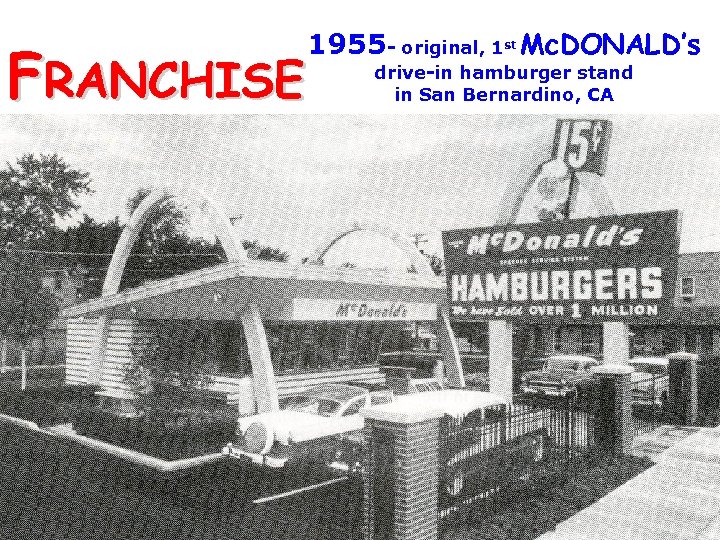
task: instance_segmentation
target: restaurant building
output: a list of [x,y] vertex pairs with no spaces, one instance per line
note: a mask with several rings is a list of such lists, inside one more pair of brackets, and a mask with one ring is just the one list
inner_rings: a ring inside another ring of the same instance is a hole
[[[128,385],[128,372],[152,342],[162,351],[170,350],[179,367],[187,363],[201,364],[213,390],[226,394],[229,401],[236,402],[241,415],[278,409],[279,396],[326,382],[351,382],[374,383],[384,380],[377,361],[380,350],[401,347],[405,328],[418,321],[432,326],[438,339],[446,376],[456,385],[463,386],[459,355],[447,312],[444,280],[435,275],[428,261],[408,238],[370,227],[358,226],[332,233],[326,241],[319,242],[317,251],[303,265],[249,259],[235,229],[219,207],[204,195],[194,192],[189,200],[207,215],[229,259],[215,266],[120,291],[123,269],[146,218],[161,204],[178,196],[173,191],[161,190],[147,196],[130,219],[115,249],[100,297],[67,308],[64,313],[68,320],[66,381],[71,384],[92,384],[102,386],[101,394],[111,399],[130,400],[132,392]],[[323,259],[342,237],[366,230],[389,238],[407,258],[413,272],[406,272],[326,266]]]

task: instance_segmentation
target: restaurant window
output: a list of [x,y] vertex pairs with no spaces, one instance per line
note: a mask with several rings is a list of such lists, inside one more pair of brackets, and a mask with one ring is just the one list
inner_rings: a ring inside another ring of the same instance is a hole
[[552,333],[552,342],[551,351],[554,353],[567,353],[568,343],[568,332],[566,327],[559,326],[561,327],[556,327]]
[[593,325],[581,326],[581,353],[585,355],[597,355],[601,354],[601,331],[600,327]]
[[549,328],[542,326],[534,326],[533,329],[534,336],[533,343],[533,349],[530,356],[544,356],[548,353],[550,344],[549,345],[550,332]]
[[402,325],[395,325],[387,322],[379,323],[364,322],[360,323],[267,323],[266,330],[274,369],[277,374],[311,371],[338,369],[375,364],[378,360],[378,355],[387,342],[392,344],[401,339]]
[[695,277],[682,277],[681,284],[681,296],[686,297],[695,297]]
[[198,370],[205,375],[214,375],[221,374],[233,376],[243,376],[251,373],[250,361],[242,326],[234,323],[199,320],[165,320],[161,321],[147,321],[145,333],[149,338],[139,340],[132,354],[140,355],[157,348],[156,361],[157,366],[172,366],[180,371],[184,369]]
[[489,347],[488,330],[488,323],[453,323],[453,330],[458,346],[460,354],[488,354]]
[[222,323],[218,323],[213,330],[216,334],[217,348],[216,358],[220,374],[237,375],[248,375],[252,373],[251,365],[243,328],[240,324]]

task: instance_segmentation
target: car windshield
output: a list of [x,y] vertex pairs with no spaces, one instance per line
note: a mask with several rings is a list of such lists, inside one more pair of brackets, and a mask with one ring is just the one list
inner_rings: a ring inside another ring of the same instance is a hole
[[553,359],[547,361],[547,369],[570,370],[578,370],[578,362],[574,362],[565,360],[551,360]]
[[330,399],[313,396],[302,396],[293,396],[283,399],[281,403],[281,408],[286,409],[329,417],[335,415],[341,406],[341,402]]

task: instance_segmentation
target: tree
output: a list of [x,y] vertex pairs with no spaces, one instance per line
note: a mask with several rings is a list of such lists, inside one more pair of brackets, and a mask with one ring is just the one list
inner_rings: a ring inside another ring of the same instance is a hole
[[251,241],[243,241],[243,246],[248,252],[248,256],[251,258],[255,258],[259,260],[263,260],[281,262],[287,262],[288,258],[288,253],[277,248],[261,245],[256,239]]
[[79,208],[77,197],[91,191],[89,187],[89,173],[70,168],[57,154],[49,155],[41,154],[38,160],[33,154],[26,154],[16,161],[16,167],[7,162],[7,169],[0,171],[0,245],[23,245],[28,242],[42,237],[54,228],[57,219],[66,217]]
[[52,292],[42,285],[42,277],[38,270],[38,266],[31,256],[11,251],[0,255],[0,333],[5,338],[9,338],[19,341],[24,347],[28,344],[31,338],[41,333],[47,325],[58,315],[58,300]]
[[[202,238],[193,238],[187,231],[187,219],[182,209],[169,200],[151,215],[142,229],[125,268],[121,288],[135,287],[149,280],[158,280],[215,265],[225,260],[223,248],[218,241],[210,242]],[[124,228],[118,216],[105,222],[98,221],[85,214],[81,222],[64,230],[53,226],[42,239],[25,244],[30,248],[55,252],[63,252],[62,258],[64,263],[82,267],[86,273],[80,296],[85,299],[99,296],[110,259]],[[251,258],[285,262],[288,257],[287,253],[254,240],[242,242]],[[141,187],[128,200],[126,206],[131,215],[150,191]]]

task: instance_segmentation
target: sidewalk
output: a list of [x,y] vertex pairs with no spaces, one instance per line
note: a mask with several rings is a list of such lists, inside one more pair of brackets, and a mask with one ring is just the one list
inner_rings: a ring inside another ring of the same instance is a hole
[[657,464],[569,519],[559,524],[554,532],[545,533],[537,540],[717,540],[720,536],[720,428],[699,428],[697,432],[682,439],[654,458]]

